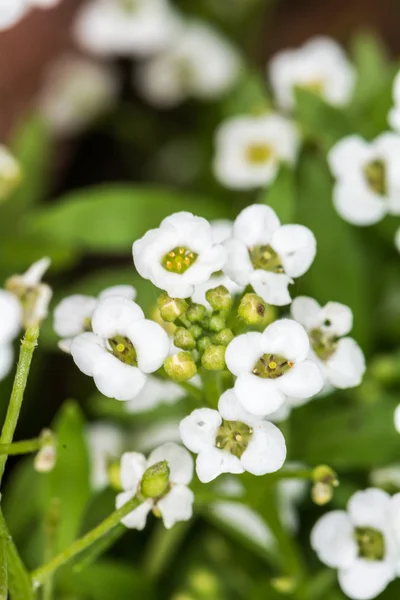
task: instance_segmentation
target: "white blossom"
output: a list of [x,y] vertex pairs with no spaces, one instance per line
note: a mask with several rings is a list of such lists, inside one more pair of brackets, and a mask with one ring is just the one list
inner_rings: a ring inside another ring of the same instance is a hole
[[255,475],[261,475],[274,472],[281,468],[286,458],[286,447],[283,435],[275,425],[248,413],[242,406],[233,390],[228,390],[220,398],[217,410],[207,408],[197,409],[182,421],[180,425],[180,432],[183,443],[190,450],[198,455],[196,462],[196,472],[201,482],[206,483],[211,481],[223,473],[241,473],[247,471]]
[[96,297],[80,294],[75,294],[65,298],[56,306],[53,316],[53,328],[57,335],[63,338],[59,345],[62,350],[69,352],[72,339],[78,335],[86,331],[91,331],[91,320],[94,310],[102,299],[115,296],[124,297],[129,300],[135,300],[136,296],[136,289],[129,285],[117,285],[105,289]]
[[106,422],[96,422],[88,425],[87,430],[87,437],[89,449],[89,454],[91,466],[91,481],[92,489],[96,491],[100,490],[108,486],[109,482],[108,471],[108,466],[111,460],[119,460],[122,452],[123,444],[123,437],[120,430],[116,425]]
[[334,206],[342,218],[355,225],[366,226],[379,222],[387,214],[400,215],[400,135],[389,132],[379,135],[373,142],[368,142],[357,135],[348,136],[339,141],[331,150],[328,155],[329,166],[336,180],[333,195]]
[[312,298],[301,296],[295,299],[291,306],[291,314],[294,319],[303,325],[309,335],[312,350],[311,357],[315,359],[322,371],[329,385],[342,389],[356,386],[360,384],[366,368],[364,355],[356,341],[347,335],[351,331],[353,323],[353,315],[350,308],[337,302],[328,302],[323,308]]
[[193,475],[193,462],[191,456],[184,448],[173,443],[167,443],[154,450],[147,459],[140,453],[132,452],[123,454],[121,461],[121,483],[124,491],[116,497],[116,507],[120,508],[140,492],[140,484],[146,469],[166,459],[170,470],[169,485],[166,492],[161,497],[156,499],[148,498],[137,508],[121,520],[126,527],[140,530],[144,529],[148,514],[152,509],[156,514],[160,514],[166,528],[170,529],[176,523],[182,521],[188,521],[192,515],[193,493],[188,487]]
[[22,175],[19,163],[17,161],[5,146],[0,144],[0,202],[6,198],[18,184],[21,179]]
[[240,535],[251,540],[251,542],[267,550],[273,551],[277,551],[277,542],[273,533],[259,513],[243,503],[239,502],[223,500],[220,500],[210,505],[211,514],[213,515],[230,529],[237,531]]
[[0,289],[0,381],[8,374],[13,364],[14,354],[11,343],[21,329],[22,321],[22,308],[18,300],[14,295],[7,291]]
[[214,244],[211,227],[209,222],[188,212],[178,212],[164,219],[159,228],[150,230],[140,239],[133,243],[133,256],[136,269],[143,278],[148,279],[156,286],[175,298],[187,298],[193,294],[195,285],[207,282],[212,273],[219,271],[224,265],[226,257],[225,248],[220,244]]
[[345,105],[350,101],[355,83],[355,71],[342,49],[334,40],[323,36],[313,38],[298,49],[281,51],[272,58],[269,64],[269,76],[278,106],[286,110],[293,109],[295,102],[294,92],[295,86],[311,90],[319,94],[328,102],[333,105],[340,106]]
[[28,7],[27,0],[1,0],[0,7],[0,31],[5,30],[13,26],[26,14]]
[[118,90],[118,86],[115,74],[110,67],[90,59],[71,54],[62,56],[52,63],[48,72],[38,100],[39,110],[53,132],[59,135],[72,135],[81,131],[110,107],[115,100]]
[[14,275],[7,280],[6,285],[7,289],[19,299],[23,310],[23,326],[26,328],[37,325],[47,317],[49,304],[52,297],[52,290],[49,285],[42,282],[42,278],[49,267],[51,261],[47,256],[32,264],[24,274],[20,275]]
[[149,375],[144,386],[138,395],[133,399],[126,403],[126,409],[128,413],[134,414],[151,410],[162,404],[172,405],[185,397],[186,393],[178,384],[170,380],[165,380]]
[[224,270],[227,275],[239,285],[245,286],[250,284],[258,295],[269,304],[281,306],[291,302],[288,286],[296,278],[304,274],[310,267],[315,257],[316,251],[316,241],[312,232],[307,228],[301,225],[281,225],[279,219],[271,208],[265,205],[255,204],[244,209],[238,216],[234,224],[232,238],[226,241],[225,245],[228,255]]
[[181,19],[173,9],[167,0],[89,0],[78,12],[74,27],[75,38],[80,46],[89,52],[105,56],[123,55],[130,56],[146,56],[160,51],[174,40],[180,33],[182,26]]
[[308,335],[300,324],[290,319],[280,319],[268,326],[263,333],[251,332],[237,336],[227,347],[225,357],[227,368],[237,377],[234,388],[237,396],[243,407],[251,414],[265,416],[273,413],[281,407],[287,397],[302,398],[308,398],[318,393],[322,388],[324,381],[320,370],[316,363],[308,358],[310,347]]
[[108,397],[120,400],[130,400],[139,394],[146,382],[147,375],[159,369],[162,365],[169,352],[169,338],[163,328],[155,322],[145,319],[143,311],[136,303],[120,296],[111,296],[100,301],[92,316],[92,332],[82,333],[73,339],[70,350],[74,361],[83,373],[93,377],[95,383],[101,393]]
[[398,494],[392,498],[382,490],[371,488],[364,491],[357,492],[351,497],[346,510],[335,510],[323,516],[315,525],[311,534],[311,544],[321,561],[331,568],[338,569],[339,584],[346,595],[355,600],[369,600],[378,596],[396,576],[396,568],[399,558],[399,547],[395,524],[399,523],[400,507]]
[[394,425],[397,432],[400,433],[400,403],[396,408],[394,412]]
[[175,37],[174,43],[170,44],[166,50],[153,58],[139,68],[136,77],[140,92],[150,103],[163,108],[168,108],[174,106],[191,97],[206,100],[217,98],[226,93],[232,87],[239,75],[241,61],[235,48],[215,30],[206,24],[200,22],[186,23],[180,35]]
[[134,439],[135,447],[142,452],[146,453],[151,451],[158,446],[168,442],[175,442],[180,444],[181,440],[179,432],[179,426],[180,420],[176,418],[156,422],[144,428],[141,428],[139,432],[135,431]]
[[390,125],[395,131],[400,132],[400,72],[398,72],[394,80],[393,89],[393,95],[394,107],[390,111],[388,116],[388,120]]
[[396,463],[383,467],[373,469],[370,474],[370,481],[373,486],[385,488],[395,488],[400,491],[400,464]]
[[299,133],[294,123],[288,119],[275,113],[269,113],[259,116],[246,116],[232,117],[222,122],[216,133],[213,169],[216,177],[224,186],[235,189],[248,189],[268,185],[274,180],[282,163],[293,164],[297,157],[300,142]]

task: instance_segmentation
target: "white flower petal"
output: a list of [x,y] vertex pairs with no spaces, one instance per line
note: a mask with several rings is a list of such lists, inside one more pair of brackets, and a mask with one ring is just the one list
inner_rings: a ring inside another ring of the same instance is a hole
[[186,394],[182,387],[170,380],[162,380],[154,376],[150,375],[147,378],[145,385],[139,394],[132,400],[127,402],[125,406],[128,413],[134,414],[151,410],[164,403],[170,405],[175,403],[185,397]]
[[267,422],[259,422],[254,428],[251,440],[247,448],[241,457],[241,462],[244,468],[249,472],[255,475],[262,475],[274,472],[280,469],[284,463],[286,458],[286,446],[284,437],[279,429],[271,423]]
[[193,514],[194,493],[185,485],[174,485],[166,496],[165,496],[159,501],[157,505],[161,513],[164,524],[167,529],[172,528],[175,523],[190,520]]
[[125,333],[128,327],[140,320],[144,320],[144,314],[141,308],[135,303],[123,297],[118,297],[112,296],[99,301],[98,305],[95,310],[92,317],[92,327],[94,332],[102,337],[107,339],[112,338],[116,335]]
[[291,303],[291,297],[287,287],[294,281],[284,273],[276,273],[259,269],[250,274],[250,283],[257,294],[267,303],[276,306],[284,306]]
[[0,381],[6,377],[10,371],[12,367],[14,358],[14,354],[13,347],[9,344],[3,345],[3,343],[0,347]]
[[354,528],[349,517],[345,511],[336,510],[326,514],[319,519],[313,528],[311,534],[311,545],[321,561],[328,566],[334,568],[343,568],[350,567],[354,562],[358,555],[358,547],[354,537]]
[[210,449],[200,452],[196,461],[196,471],[199,478],[202,483],[208,483],[223,473],[243,473],[244,469],[239,459],[229,452],[215,448],[210,448]]
[[[122,519],[121,520],[122,524],[128,528],[142,530],[145,528],[148,513],[152,510],[153,505],[150,499],[144,502]],[[123,492],[117,495],[116,500],[116,508],[118,509],[125,505],[129,500],[135,496],[136,492],[134,491],[129,491],[127,492]]]
[[20,303],[16,297],[11,293],[4,290],[0,290],[0,340],[1,344],[10,342],[17,336],[22,324],[22,308]]
[[234,375],[238,375],[252,371],[256,363],[263,353],[263,335],[256,332],[251,332],[240,335],[233,339],[227,347],[225,355],[225,359],[227,367]]
[[268,326],[263,333],[263,352],[266,353],[278,354],[293,362],[304,360],[308,355],[310,347],[308,336],[302,325],[291,319],[280,319]]
[[244,504],[238,502],[226,501],[218,501],[210,505],[211,511],[231,529],[237,530],[243,536],[249,539],[254,543],[266,549],[273,550],[276,548],[276,540],[273,534],[265,522],[258,513]]
[[188,485],[192,479],[193,475],[193,459],[187,450],[180,445],[170,442],[163,445],[153,450],[148,459],[148,466],[167,460],[170,471],[170,481],[174,483]]
[[241,286],[247,285],[250,281],[251,275],[254,271],[250,258],[248,248],[239,240],[232,238],[227,240],[224,245],[227,252],[227,259],[223,269],[225,274]]
[[84,331],[85,319],[90,319],[99,301],[94,297],[77,294],[64,298],[57,306],[54,311],[54,321],[53,326],[56,333],[62,337],[74,337]]
[[347,508],[350,519],[355,527],[370,527],[378,529],[385,529],[386,521],[390,508],[390,496],[382,490],[375,488],[370,488],[363,491],[356,492],[349,500]]
[[136,452],[126,452],[121,456],[120,475],[121,485],[125,491],[134,491],[134,496],[137,490],[147,466],[147,462],[144,455]]
[[257,416],[265,416],[276,412],[283,404],[285,400],[285,395],[279,389],[276,384],[276,380],[268,379],[263,379],[250,373],[239,375],[235,383],[234,389],[237,396],[246,411]]
[[320,326],[322,330],[336,336],[341,336],[346,335],[351,331],[353,324],[353,314],[350,308],[338,302],[329,302],[321,309],[320,318]]
[[70,348],[70,352],[75,363],[82,372],[87,375],[92,376],[95,368],[104,355],[108,354],[103,339],[91,332],[86,332],[79,335],[73,339]]
[[396,408],[394,412],[394,422],[395,428],[398,433],[400,433],[400,403]]
[[238,421],[246,424],[251,427],[259,422],[259,418],[247,412],[243,407],[243,406],[238,399],[233,389],[231,389],[224,392],[219,399],[218,410],[223,419],[229,421]]
[[355,561],[353,565],[347,569],[341,569],[338,574],[339,583],[344,593],[350,598],[354,600],[371,600],[380,594],[395,577],[393,567],[385,561],[372,561],[359,558]]
[[361,136],[355,135],[348,136],[338,141],[329,152],[327,158],[332,174],[339,179],[351,172],[362,164],[368,161],[370,157],[370,146]]
[[298,296],[293,301],[291,305],[291,314],[292,318],[301,324],[308,331],[318,326],[320,321],[319,317],[321,309],[321,307],[317,301],[312,298],[305,296]]
[[269,244],[273,234],[280,228],[280,221],[273,209],[268,206],[259,204],[254,204],[241,211],[235,221],[233,228],[233,237],[245,244],[247,248],[257,245]]
[[142,319],[133,322],[126,329],[128,336],[136,350],[138,365],[141,371],[145,373],[152,373],[161,367],[169,352],[170,346],[170,341],[166,332],[159,324],[147,319]]
[[44,257],[31,265],[28,269],[21,277],[21,279],[25,286],[30,288],[35,287],[40,284],[43,277],[45,273],[48,269],[51,263],[50,257]]
[[212,236],[214,244],[221,244],[230,238],[233,234],[233,221],[226,219],[217,219],[210,222],[212,230]]
[[333,202],[337,211],[342,218],[352,224],[360,226],[366,226],[374,224],[381,220],[387,212],[387,204],[383,199],[370,191],[366,184],[361,185],[358,181],[347,180],[338,181],[334,187],[333,196]]
[[309,359],[293,365],[293,367],[281,377],[276,380],[278,389],[287,396],[291,396],[294,398],[309,398],[320,392],[324,384],[324,379],[321,371],[317,364]]
[[211,447],[214,447],[217,433],[222,421],[220,414],[215,410],[207,408],[195,409],[191,414],[182,420],[179,427],[180,435],[183,442],[186,447],[193,452],[198,453],[206,450]]
[[[93,368],[93,377],[96,385],[100,392],[108,397],[123,401],[130,400],[140,393],[146,382],[146,375],[138,368],[124,363],[110,353],[106,351],[99,358]],[[72,348],[75,346],[73,342]]]
[[327,377],[332,385],[338,388],[342,389],[354,387],[360,384],[366,368],[364,354],[353,338],[344,338],[339,340],[336,350],[332,357],[325,363]]
[[308,228],[301,225],[283,225],[272,235],[271,246],[280,256],[285,273],[290,277],[298,277],[304,274],[309,268],[314,260],[316,253],[316,240],[314,235]]
[[99,299],[102,300],[106,298],[116,296],[120,296],[132,301],[134,301],[137,294],[136,290],[133,286],[122,284],[123,285],[118,285],[106,288],[99,295]]
[[95,422],[88,425],[86,429],[86,433],[89,447],[89,453],[91,461],[91,481],[92,489],[96,491],[103,489],[108,486],[109,480],[107,470],[107,463],[109,459],[118,459],[122,450],[122,433],[120,429],[112,423],[104,422]]

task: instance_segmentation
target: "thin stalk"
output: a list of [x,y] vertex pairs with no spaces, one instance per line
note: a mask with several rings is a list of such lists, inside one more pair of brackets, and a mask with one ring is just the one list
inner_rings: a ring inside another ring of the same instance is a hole
[[8,580],[7,547],[7,538],[0,538],[0,600],[7,600],[8,594]]
[[18,455],[31,453],[36,452],[42,448],[45,442],[42,438],[33,438],[33,439],[16,442],[8,443],[0,443],[0,455]]
[[[0,437],[0,444],[8,444],[12,442],[19,416],[22,404],[33,354],[36,346],[39,334],[39,329],[37,325],[26,330],[25,335],[21,343],[20,353],[12,391],[5,420]],[[4,472],[7,459],[7,453],[0,455],[0,484]]]
[[30,577],[21,559],[9,532],[2,513],[0,509],[0,537],[7,540],[7,551],[8,589],[13,600],[33,600],[34,598],[31,581]]
[[91,546],[120,523],[121,519],[139,506],[143,502],[139,498],[134,497],[104,520],[100,524],[70,545],[67,549],[57,555],[48,562],[36,570],[31,575],[34,589],[36,589],[45,582],[61,567]]

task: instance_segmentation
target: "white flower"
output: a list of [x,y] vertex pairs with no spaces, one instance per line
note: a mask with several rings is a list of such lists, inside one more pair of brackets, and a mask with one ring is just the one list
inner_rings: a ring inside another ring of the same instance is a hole
[[373,469],[370,474],[370,480],[373,486],[385,488],[389,487],[394,488],[400,491],[400,464],[396,463],[396,464],[389,465],[384,467]]
[[139,240],[133,243],[133,254],[135,266],[140,275],[175,298],[187,298],[193,294],[195,285],[207,282],[212,273],[218,271],[223,267],[226,257],[226,251],[222,245],[213,243],[212,230],[210,224],[204,219],[187,212],[178,212],[164,219],[159,228],[150,230]]
[[239,74],[241,62],[235,48],[216,31],[209,26],[200,22],[187,23],[182,32],[166,50],[140,67],[137,76],[138,86],[142,94],[150,103],[160,107],[166,108],[174,106],[191,97],[207,100],[217,98],[226,93],[234,84]]
[[169,486],[161,498],[154,499],[148,498],[137,508],[121,520],[126,527],[140,530],[144,529],[148,513],[152,510],[162,517],[165,527],[169,530],[176,522],[187,521],[192,517],[192,506],[194,499],[193,492],[187,487],[193,478],[193,462],[189,453],[183,448],[173,443],[167,443],[154,450],[147,459],[142,454],[134,452],[123,454],[121,461],[121,483],[124,491],[116,497],[116,507],[120,508],[138,493],[140,493],[140,486],[142,478],[146,470],[153,465],[166,460],[170,469]]
[[329,384],[340,389],[354,387],[360,384],[366,368],[364,355],[358,344],[353,338],[347,337],[352,328],[353,322],[353,315],[350,308],[337,302],[329,302],[323,308],[312,298],[303,296],[295,298],[291,306],[291,314],[294,319],[303,325],[309,335],[312,351],[312,357],[316,360]]
[[11,343],[18,334],[21,328],[22,322],[22,308],[16,297],[10,292],[0,289],[0,382],[8,374],[12,366],[14,355]]
[[94,310],[102,299],[115,296],[124,297],[129,300],[135,300],[136,296],[136,289],[129,285],[118,285],[107,288],[101,292],[97,298],[92,296],[77,294],[66,297],[55,307],[53,318],[53,326],[54,330],[62,339],[59,345],[62,350],[69,352],[72,339],[78,335],[86,331],[91,331],[91,320]]
[[96,422],[87,426],[87,435],[91,465],[91,481],[92,487],[95,491],[100,490],[108,486],[109,480],[107,468],[109,461],[119,459],[122,452],[123,441],[120,429],[115,424],[104,422]]
[[169,442],[181,443],[181,440],[179,432],[179,426],[180,420],[175,418],[173,419],[163,420],[152,424],[145,428],[141,428],[139,432],[135,431],[134,442],[136,447],[142,452],[146,453],[163,444]]
[[400,433],[400,403],[396,408],[394,414],[394,422],[395,428],[398,433]]
[[223,271],[239,285],[244,286],[250,284],[258,295],[269,304],[281,306],[292,302],[287,286],[293,282],[292,278],[301,276],[309,269],[315,257],[316,251],[316,241],[312,232],[307,228],[301,225],[281,225],[279,220],[274,211],[268,206],[255,204],[244,209],[238,216],[234,224],[232,238],[225,242],[225,247],[228,253],[228,257]]
[[321,561],[330,567],[338,569],[339,584],[346,595],[355,600],[368,600],[378,596],[396,576],[396,566],[399,556],[399,549],[394,530],[395,523],[399,516],[398,503],[400,496],[396,495],[392,498],[382,490],[371,488],[364,491],[355,493],[348,502],[347,511],[335,510],[323,516],[315,525],[311,534],[311,544]]
[[167,45],[181,32],[181,19],[172,8],[167,0],[89,0],[78,12],[76,19],[74,31],[76,40],[84,49],[95,54],[108,55],[146,56],[162,50]]
[[396,249],[400,252],[400,228],[399,228],[396,230],[394,242],[395,244]]
[[263,333],[252,332],[240,335],[234,339],[227,347],[225,357],[227,368],[237,377],[234,388],[240,402],[249,413],[256,415],[268,415],[274,413],[284,402],[288,396],[296,398],[307,398],[316,394],[322,389],[324,380],[320,370],[316,363],[307,359],[310,348],[308,336],[303,327],[298,323],[289,319],[280,319],[268,326]]
[[19,164],[6,147],[0,144],[0,202],[7,197],[20,181],[21,177],[21,170]]
[[210,222],[211,227],[212,231],[213,240],[215,244],[221,244],[227,240],[232,236],[233,230],[233,221],[226,219],[217,219]]
[[174,404],[181,399],[185,397],[186,393],[179,385],[170,380],[163,380],[153,376],[149,375],[143,388],[135,398],[126,403],[126,411],[133,414],[151,410],[163,403],[170,405]]
[[293,409],[308,403],[310,400],[310,398],[295,398],[288,396],[278,410],[273,413],[268,415],[269,420],[275,423],[279,423],[286,420],[290,415]]
[[52,291],[50,287],[41,281],[51,262],[47,256],[32,264],[26,272],[21,275],[14,275],[7,280],[6,285],[7,289],[12,293],[20,300],[23,310],[23,324],[25,328],[37,325],[47,317],[49,304],[52,297]]
[[233,117],[226,120],[220,125],[217,131],[215,141],[216,145],[213,166],[216,178],[227,187],[235,189],[246,189],[269,185],[274,180],[282,163],[294,164],[297,156],[299,147],[299,134],[295,124],[286,118],[275,113],[270,113],[262,116],[247,116]]
[[278,428],[274,425],[250,414],[244,409],[233,390],[228,390],[219,398],[218,411],[207,408],[198,409],[193,412],[180,423],[180,432],[183,443],[191,451],[198,454],[196,462],[196,472],[201,482],[206,483],[211,481],[223,473],[241,473],[247,471],[255,475],[261,475],[274,472],[281,468],[286,458],[286,447],[284,437]]
[[169,351],[169,338],[161,326],[152,321],[145,319],[142,309],[134,302],[119,296],[113,296],[100,301],[92,316],[92,332],[82,333],[73,339],[70,350],[74,361],[83,373],[92,376],[100,392],[106,396],[120,400],[130,400],[139,394],[146,382],[147,374],[155,371],[161,367]]
[[114,72],[107,66],[86,58],[72,55],[64,55],[52,64],[46,76],[43,88],[38,99],[39,110],[51,129],[58,135],[72,135],[82,130],[111,106],[117,95],[118,85]]
[[[306,496],[308,484],[306,480],[298,478],[288,478],[277,481],[277,489],[278,499],[277,504],[279,515],[283,525],[289,532],[293,533],[297,532],[299,525],[298,505]],[[300,463],[285,463],[285,471],[292,471],[294,472],[303,470],[307,467]]]
[[356,135],[350,136],[342,139],[332,148],[328,155],[329,166],[336,180],[333,195],[333,201],[336,209],[341,217],[350,223],[361,226],[367,226],[378,222],[387,214],[400,215],[400,135],[388,132],[380,135],[372,142],[368,142]]
[[1,0],[0,5],[0,31],[7,29],[13,26],[24,16],[27,11],[27,0]]
[[395,130],[400,132],[400,71],[396,76],[394,80],[393,89],[393,93],[394,107],[390,111],[388,116],[388,120],[391,127]]
[[277,103],[285,110],[292,109],[295,103],[294,90],[296,86],[312,90],[320,94],[325,100],[333,105],[341,106],[347,104],[351,98],[355,82],[355,71],[340,46],[332,39],[325,37],[315,37],[296,50],[287,50],[277,53],[271,60],[269,64],[269,75]]
[[262,517],[254,510],[243,503],[231,501],[217,501],[210,505],[211,514],[213,515],[230,529],[234,529],[241,535],[249,539],[258,546],[271,551],[277,551],[277,542],[272,532]]

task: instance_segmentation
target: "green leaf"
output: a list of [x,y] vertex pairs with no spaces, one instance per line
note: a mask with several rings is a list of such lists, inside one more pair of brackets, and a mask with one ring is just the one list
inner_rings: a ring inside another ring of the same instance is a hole
[[323,304],[329,301],[338,301],[350,306],[355,316],[353,334],[362,345],[368,341],[370,334],[370,308],[368,304],[369,295],[363,249],[356,234],[356,230],[341,219],[334,208],[332,201],[332,181],[325,162],[316,155],[307,154],[303,156],[299,166],[298,175],[298,207],[297,220],[311,229],[317,239],[317,255],[309,270],[296,284],[296,295],[310,295]]
[[[42,505],[40,494],[41,490],[41,476],[34,470],[32,456],[22,460],[14,467],[6,484],[5,490],[2,497],[2,505],[7,524],[13,538],[17,544],[27,539],[32,521],[36,519],[40,513]],[[21,502],[21,498],[25,498],[29,496],[30,502]]]
[[382,41],[374,33],[365,31],[356,35],[352,41],[352,53],[357,74],[357,78],[356,85],[353,96],[352,104],[359,107],[371,101],[371,99],[376,97],[377,91],[386,80],[388,72],[390,69],[387,51]]
[[53,428],[57,438],[57,448],[58,454],[55,468],[48,474],[48,507],[52,499],[58,499],[60,504],[60,519],[56,532],[54,553],[60,552],[75,540],[79,533],[84,510],[91,494],[89,480],[89,461],[84,429],[85,423],[81,410],[75,402],[69,401],[64,404],[56,418]]
[[263,79],[257,71],[244,70],[241,77],[237,83],[236,87],[231,92],[223,104],[223,110],[225,117],[234,116],[251,113],[256,114],[269,110],[272,106],[272,102],[268,95],[265,83]]
[[177,191],[146,186],[114,184],[93,187],[74,191],[50,206],[42,209],[27,218],[26,222],[30,230],[51,239],[77,247],[93,251],[114,253],[131,251],[132,243],[150,229],[158,226],[162,219],[174,212],[185,210],[210,219],[225,217],[224,205]]
[[293,170],[288,165],[282,165],[276,179],[268,189],[262,191],[259,198],[259,202],[267,204],[276,212],[282,223],[293,223],[295,216],[295,204],[296,200],[295,193],[295,183]]

